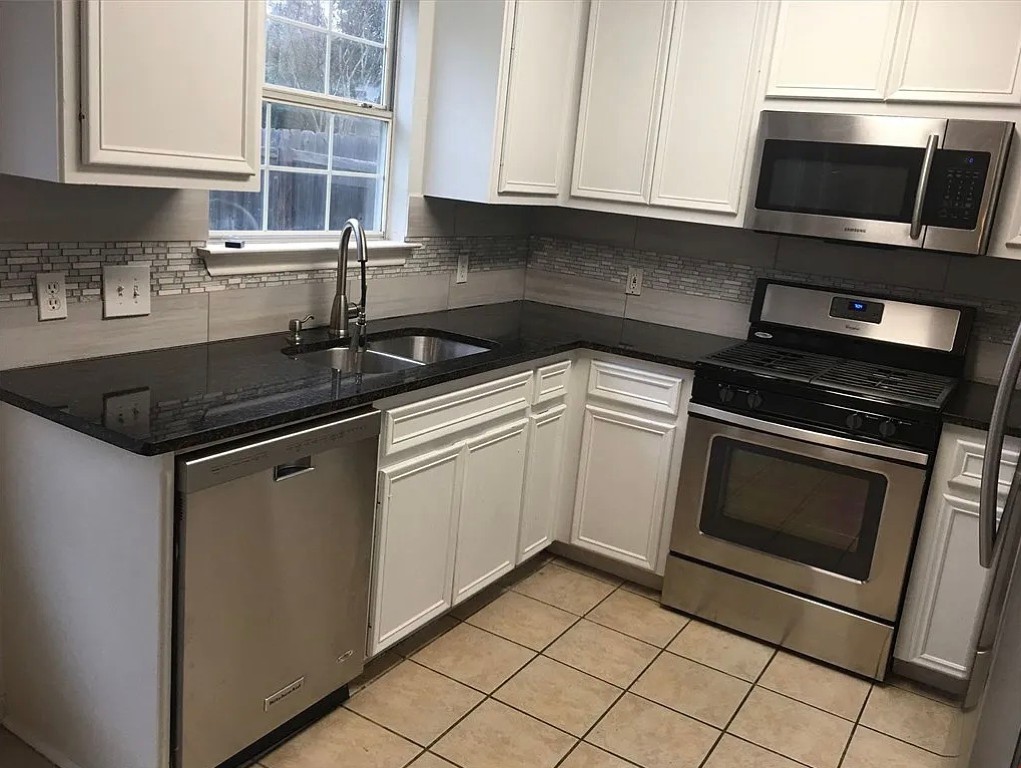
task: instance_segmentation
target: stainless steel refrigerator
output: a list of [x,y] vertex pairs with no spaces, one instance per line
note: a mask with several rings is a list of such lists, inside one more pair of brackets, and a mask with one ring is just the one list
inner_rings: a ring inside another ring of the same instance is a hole
[[963,707],[958,768],[1018,768],[1021,764],[1021,621],[1021,500],[1019,496],[1021,468],[1014,474],[999,523],[996,518],[1000,461],[1005,425],[1021,366],[1021,331],[1020,327],[1012,343],[997,392],[987,439],[981,485],[978,556],[982,566],[991,570],[970,682]]

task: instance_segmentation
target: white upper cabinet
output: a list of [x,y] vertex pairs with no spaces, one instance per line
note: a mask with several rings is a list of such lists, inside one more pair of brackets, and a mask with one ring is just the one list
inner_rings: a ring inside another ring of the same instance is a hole
[[771,97],[879,100],[884,98],[901,8],[901,0],[783,0],[780,4],[766,94]]
[[0,3],[0,114],[0,172],[62,182],[167,187],[249,190],[259,188],[260,104],[264,56],[264,3],[247,0],[216,0],[125,2],[114,0],[85,0],[79,3],[42,0],[30,3]]
[[[660,124],[651,200],[652,204],[737,214],[741,192],[755,92],[760,39],[767,5],[749,0],[717,0],[713,2],[680,2],[676,4],[667,66],[665,96]],[[711,77],[712,87],[707,87],[707,77]]]
[[892,70],[888,99],[909,101],[965,102],[979,104],[1021,104],[1021,86],[1018,69],[1021,58],[1021,0],[913,0],[905,3],[898,44]]
[[436,1],[423,187],[425,195],[470,201],[549,204],[566,191],[572,142],[571,132],[577,96],[579,48],[582,36],[582,0],[489,0],[482,2]]
[[575,160],[571,195],[628,202],[647,203],[651,194],[653,158],[662,99],[673,2],[666,0],[593,0],[591,4],[577,133]]

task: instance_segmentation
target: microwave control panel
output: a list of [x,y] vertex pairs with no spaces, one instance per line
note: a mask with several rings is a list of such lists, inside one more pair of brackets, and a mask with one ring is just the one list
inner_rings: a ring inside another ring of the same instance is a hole
[[986,152],[973,152],[958,150],[938,150],[934,157],[923,209],[923,224],[939,227],[972,230],[977,226],[978,216],[990,162],[990,154]]

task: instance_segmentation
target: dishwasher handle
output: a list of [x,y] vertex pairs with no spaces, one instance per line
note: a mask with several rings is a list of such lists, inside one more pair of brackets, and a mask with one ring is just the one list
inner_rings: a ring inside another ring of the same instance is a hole
[[314,470],[313,456],[346,444],[369,440],[377,441],[381,426],[381,413],[374,410],[367,410],[317,423],[307,424],[267,436],[257,436],[241,442],[180,458],[177,463],[178,488],[181,493],[189,494],[270,469],[276,482]]

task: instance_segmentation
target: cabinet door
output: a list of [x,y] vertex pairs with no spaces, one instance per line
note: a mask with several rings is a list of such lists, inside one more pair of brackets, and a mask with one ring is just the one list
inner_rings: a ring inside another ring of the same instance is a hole
[[557,195],[560,187],[566,131],[575,98],[576,61],[581,34],[583,4],[578,0],[527,0],[512,3],[513,27],[503,124],[498,192]]
[[631,202],[648,202],[651,188],[653,157],[662,98],[666,58],[673,4],[670,0],[593,0],[590,11],[577,133],[572,193],[576,196]]
[[83,164],[165,170],[196,174],[218,174],[257,178],[259,163],[260,90],[262,86],[264,3],[241,0],[149,0],[145,2],[121,2],[117,0],[88,0],[82,6],[82,158]]
[[667,497],[667,489],[675,426],[587,404],[585,414],[571,543],[649,570],[655,570]]
[[462,484],[455,563],[453,601],[456,605],[491,583],[515,566],[521,515],[528,420],[522,419],[502,428],[488,433],[468,442],[464,449],[464,475]]
[[985,104],[1021,104],[1021,84],[1018,70],[1021,57],[1021,3],[1017,0],[926,0],[922,2],[912,0],[906,3],[891,76],[890,99],[917,101],[962,102]]
[[[676,5],[667,71],[665,96],[660,125],[651,202],[658,205],[737,214],[743,178],[755,91],[762,28],[767,5],[746,0],[716,0],[712,2],[687,2]],[[705,73],[712,72],[713,88],[705,88]]]
[[456,528],[461,445],[428,454],[381,471],[377,500],[378,507],[371,636],[369,655],[373,655],[396,642],[451,607],[451,591]]
[[525,492],[517,561],[521,562],[539,552],[552,542],[560,491],[564,458],[564,441],[567,406],[562,404],[529,417],[528,453]]
[[869,100],[884,99],[902,0],[781,0],[766,95],[773,97],[797,97]]

